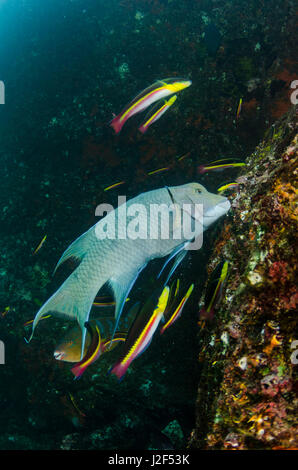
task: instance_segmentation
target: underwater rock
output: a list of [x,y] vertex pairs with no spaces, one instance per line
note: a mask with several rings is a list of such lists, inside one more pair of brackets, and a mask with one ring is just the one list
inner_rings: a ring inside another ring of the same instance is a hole
[[[222,256],[229,261],[230,269],[222,301],[215,315],[215,320],[199,331],[199,361],[202,366],[197,398],[196,426],[191,435],[189,443],[189,448],[212,449],[289,449],[298,447],[296,412],[297,408],[297,361],[293,352],[297,344],[297,309],[298,297],[296,282],[297,272],[294,250],[297,245],[297,143],[297,109],[293,106],[290,112],[268,130],[263,140],[247,160],[247,167],[238,179],[240,191],[232,202],[232,210],[228,216],[209,263],[208,273],[212,272]],[[224,345],[221,339],[224,333],[229,333],[229,343]]]

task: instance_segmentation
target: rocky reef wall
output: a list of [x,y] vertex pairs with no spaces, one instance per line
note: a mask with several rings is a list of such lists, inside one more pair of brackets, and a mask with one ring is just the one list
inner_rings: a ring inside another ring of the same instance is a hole
[[297,310],[298,297],[297,284],[297,109],[293,106],[290,112],[268,130],[263,140],[247,160],[247,166],[238,180],[240,187],[239,193],[233,197],[232,208],[217,242],[208,267],[209,274],[223,257],[229,262],[229,273],[223,298],[213,320],[200,329],[198,338],[200,347],[198,360],[203,367],[198,388],[196,426],[191,435],[189,443],[189,448],[214,449],[286,449],[298,447],[297,434],[297,351],[298,347]]

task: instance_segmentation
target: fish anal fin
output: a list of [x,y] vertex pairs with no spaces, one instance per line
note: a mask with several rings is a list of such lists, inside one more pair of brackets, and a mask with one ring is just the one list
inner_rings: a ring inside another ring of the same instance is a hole
[[176,255],[175,260],[171,269],[168,275],[164,284],[166,285],[169,281],[172,276],[176,270],[187,254],[188,253],[186,250],[182,250]]
[[[162,268],[157,277],[158,280],[161,276],[166,267],[171,260],[184,250],[187,244],[185,241],[184,243],[183,243],[177,247],[176,248],[167,258]],[[169,277],[168,276],[167,283],[169,279]]]

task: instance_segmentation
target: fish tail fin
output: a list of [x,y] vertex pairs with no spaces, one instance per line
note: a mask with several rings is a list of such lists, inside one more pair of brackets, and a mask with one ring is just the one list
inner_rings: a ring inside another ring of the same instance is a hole
[[143,134],[145,134],[146,133],[148,128],[146,126],[142,125],[137,129]]
[[124,376],[126,373],[129,366],[129,363],[124,364],[120,362],[117,363],[109,369],[108,373],[116,375],[119,381],[123,380]]
[[81,377],[85,371],[87,367],[88,366],[82,366],[81,364],[77,364],[71,368],[71,372],[74,374],[75,378],[76,379],[82,378]]
[[203,320],[212,321],[214,317],[214,310],[213,308],[208,311],[203,307],[200,311],[199,314],[199,320],[201,321]]
[[165,332],[166,328],[165,325],[162,325],[161,329],[160,330],[160,335],[161,335]]
[[78,267],[77,269],[48,300],[40,309],[37,313],[33,322],[32,331],[29,342],[32,338],[36,327],[40,320],[45,314],[50,312],[55,315],[65,317],[69,320],[77,320],[82,331],[82,342],[81,359],[83,355],[87,330],[84,323],[88,320],[93,301],[97,292],[97,287],[79,281],[77,273]]
[[111,127],[113,127],[114,130],[116,134],[120,133],[121,130],[126,121],[125,119],[121,121],[121,115],[118,115],[109,123]]
[[206,315],[206,313],[207,313],[205,308],[203,307],[202,307],[199,312],[199,320],[201,320],[205,319]]

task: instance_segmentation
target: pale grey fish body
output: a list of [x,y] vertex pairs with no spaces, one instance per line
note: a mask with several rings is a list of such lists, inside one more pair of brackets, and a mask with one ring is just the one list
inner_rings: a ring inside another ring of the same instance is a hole
[[[146,208],[149,214],[151,204],[166,204],[170,206],[175,200],[176,208],[173,216],[175,220],[174,225],[179,225],[179,212],[183,211],[183,204],[203,204],[203,227],[198,230],[202,232],[221,216],[227,212],[230,206],[229,202],[225,197],[210,193],[198,183],[190,183],[185,185],[159,189],[143,193],[125,203],[109,213],[74,242],[70,246],[64,253],[58,263],[57,267],[70,257],[74,257],[81,261],[79,265],[54,294],[41,308],[37,313],[33,323],[32,337],[35,328],[40,318],[48,312],[63,314],[70,319],[77,320],[82,330],[83,337],[82,346],[82,352],[84,348],[86,329],[83,324],[88,320],[93,301],[101,287],[108,282],[113,291],[116,303],[115,314],[115,332],[125,300],[139,273],[150,260],[172,254],[177,247],[190,240],[184,238],[174,239],[172,229],[169,239],[161,239],[160,233],[158,239],[119,239],[116,225],[116,237],[112,239],[99,239],[98,234],[103,232],[109,221],[117,220],[118,211],[128,210],[132,204],[139,204]],[[149,219],[140,212],[138,219],[140,227],[146,227],[149,234]],[[123,230],[129,227],[130,218],[126,219],[119,217],[119,227]],[[150,218],[150,226],[159,226],[159,218]]]

